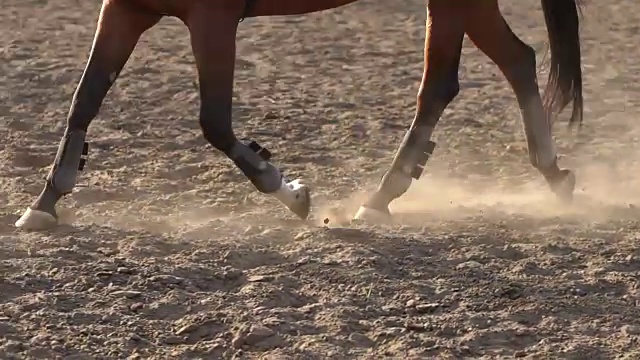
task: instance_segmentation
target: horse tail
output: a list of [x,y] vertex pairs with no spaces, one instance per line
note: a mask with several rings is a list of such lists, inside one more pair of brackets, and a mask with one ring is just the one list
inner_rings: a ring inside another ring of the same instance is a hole
[[581,124],[583,119],[583,107],[581,53],[579,27],[581,5],[580,0],[541,0],[543,10],[549,38],[551,55],[549,76],[543,96],[544,105],[549,117],[554,112],[560,113],[569,103],[573,101],[573,108],[571,117],[568,125]]

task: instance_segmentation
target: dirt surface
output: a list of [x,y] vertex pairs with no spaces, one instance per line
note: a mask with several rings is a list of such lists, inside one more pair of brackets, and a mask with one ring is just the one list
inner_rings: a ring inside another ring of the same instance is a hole
[[[167,19],[145,35],[90,130],[91,154],[77,191],[62,202],[74,224],[42,233],[18,232],[12,224],[39,191],[63,130],[66,112],[90,47],[99,1],[3,0],[0,14],[0,201],[0,358],[79,359],[157,358],[256,359],[501,358],[640,359],[640,212],[639,139],[640,89],[640,4],[635,0],[593,1],[587,5],[583,33],[586,115],[582,135],[571,135],[558,123],[556,132],[563,165],[577,170],[578,188],[574,207],[559,207],[528,160],[516,100],[495,66],[468,42],[461,68],[462,93],[446,112],[436,135],[438,146],[424,178],[393,206],[398,225],[340,227],[340,218],[351,216],[365,190],[376,184],[410,122],[421,72],[424,19],[423,0],[365,0],[341,9],[302,17],[251,19],[240,25],[234,115],[237,131],[266,145],[291,178],[300,176],[313,187],[315,201],[311,223],[301,223],[272,200],[256,192],[230,161],[213,151],[202,138],[197,120],[199,102],[187,31],[177,20]],[[504,12],[517,34],[537,50],[541,65],[545,52],[546,33],[538,1],[503,0]],[[541,66],[541,83],[547,78]]]

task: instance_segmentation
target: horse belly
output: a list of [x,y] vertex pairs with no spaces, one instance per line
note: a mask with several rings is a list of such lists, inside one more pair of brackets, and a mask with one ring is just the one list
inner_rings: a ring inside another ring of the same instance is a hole
[[256,3],[248,15],[251,17],[281,15],[291,15],[304,14],[326,10],[335,8],[355,2],[356,0],[255,0]]

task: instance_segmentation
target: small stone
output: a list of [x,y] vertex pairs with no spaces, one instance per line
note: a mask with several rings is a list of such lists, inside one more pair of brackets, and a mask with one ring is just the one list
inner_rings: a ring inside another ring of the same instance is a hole
[[436,331],[436,336],[445,337],[452,337],[458,335],[458,329],[457,329],[453,327],[444,325],[440,329]]
[[621,333],[626,336],[633,336],[640,335],[640,326],[628,325],[626,325],[621,327]]
[[233,268],[229,268],[224,270],[223,275],[224,279],[227,280],[234,280],[239,278],[244,274],[241,270]]
[[135,303],[130,306],[130,310],[135,311],[141,310],[144,306],[144,304],[139,302],[138,302],[136,303]]
[[274,335],[274,331],[265,326],[261,325],[253,325],[247,334],[245,340],[245,344],[251,345],[255,344],[269,337]]
[[118,267],[116,271],[119,273],[124,274],[133,274],[134,272],[133,270],[126,267]]
[[232,340],[231,344],[233,345],[231,346],[237,349],[241,348],[245,343],[245,339],[244,336],[238,335],[236,335]]
[[369,347],[373,346],[373,342],[370,338],[363,334],[359,333],[353,333],[349,335],[349,340],[355,343],[360,346],[365,347]]
[[142,295],[142,293],[138,291],[126,290],[119,290],[121,291],[116,291],[112,292],[112,294],[118,296],[122,296],[126,297],[130,299],[138,297]]
[[414,323],[409,323],[405,326],[408,331],[421,332],[427,331],[431,330],[431,328],[428,324]]
[[483,265],[480,263],[476,261],[466,261],[466,262],[458,264],[456,267],[457,270],[472,269],[477,269],[482,267]]
[[195,330],[199,327],[197,324],[190,323],[182,327],[176,331],[176,335],[181,335],[189,333]]
[[169,275],[154,275],[156,276],[152,276],[149,280],[153,282],[160,282],[168,284],[176,284],[176,285],[181,283],[186,279],[177,276]]
[[24,351],[27,347],[22,343],[17,341],[11,340],[7,341],[6,341],[4,346],[3,346],[5,351],[12,353],[16,353]]
[[416,310],[420,313],[426,314],[430,314],[436,312],[437,309],[441,307],[441,305],[437,303],[431,303],[427,304],[419,304],[415,306]]
[[118,254],[118,250],[111,249],[105,248],[100,248],[96,250],[98,251],[96,252],[100,253],[105,256],[113,256],[117,254]]
[[277,335],[271,336],[259,342],[254,345],[254,349],[258,350],[259,351],[264,351],[285,346],[285,342],[284,338],[279,335],[275,334]]
[[311,263],[312,261],[312,260],[310,257],[306,256],[303,257],[302,257],[296,261],[296,265],[299,266],[305,265]]
[[391,337],[397,337],[403,334],[405,330],[405,329],[398,327],[390,327],[392,328],[388,328],[381,331],[376,334],[376,338],[377,340]]
[[406,302],[406,307],[415,307],[417,303],[417,301],[413,299],[411,299]]
[[266,120],[273,120],[278,119],[278,115],[272,112],[268,112],[264,114],[263,118]]
[[499,290],[498,294],[499,296],[508,298],[512,300],[515,300],[523,296],[523,292],[520,288],[516,287],[508,287],[503,289]]
[[572,291],[574,295],[576,295],[582,297],[586,296],[588,294],[587,291],[584,290],[579,288],[574,288]]
[[266,282],[271,280],[273,278],[269,276],[259,275],[252,275],[254,276],[249,276],[247,279],[248,282]]
[[524,351],[518,351],[514,352],[514,357],[517,358],[523,358],[527,356],[527,353]]
[[46,344],[49,340],[47,335],[39,334],[41,335],[37,335],[30,339],[30,341],[31,345]]
[[294,240],[295,241],[299,241],[304,240],[312,236],[311,232],[307,231],[303,231],[295,235]]
[[173,345],[180,344],[184,342],[184,340],[182,337],[176,336],[169,336],[164,339],[164,342],[167,344]]
[[7,334],[14,333],[16,330],[14,326],[8,322],[4,321],[1,321],[0,324],[0,337],[3,337],[7,335]]

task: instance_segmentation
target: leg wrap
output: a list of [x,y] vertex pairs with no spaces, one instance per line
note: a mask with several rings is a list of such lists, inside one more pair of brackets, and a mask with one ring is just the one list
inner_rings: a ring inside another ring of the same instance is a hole
[[61,141],[52,167],[46,178],[46,183],[44,189],[34,202],[31,207],[34,210],[45,212],[56,217],[55,206],[58,200],[66,194],[71,193],[76,183],[78,172],[84,168],[88,151],[88,144],[84,142],[86,133],[81,130],[66,131]]
[[236,165],[253,184],[258,191],[265,193],[273,193],[279,190],[282,186],[283,177],[279,169],[273,166],[269,161],[271,154],[268,150],[262,147],[254,141],[251,141],[246,144],[242,142],[238,141],[233,146],[228,153],[229,158],[233,160]]
[[74,130],[66,132],[60,143],[53,166],[46,179],[51,185],[54,191],[61,196],[70,193],[76,185],[77,177],[79,171],[83,170],[88,152],[88,145],[85,141],[86,133],[80,130]]
[[426,163],[432,154],[435,148],[435,143],[430,140],[433,131],[433,127],[425,126],[419,126],[414,128],[407,133],[395,158],[391,167],[391,172],[399,172],[416,180],[420,178],[424,170]]
[[380,209],[386,209],[388,205],[392,200],[397,198],[407,191],[410,186],[413,179],[419,179],[423,173],[425,165],[435,149],[435,143],[430,140],[434,128],[430,126],[419,126],[410,130],[406,135],[394,159],[390,169],[383,177],[379,189],[366,204],[369,207]]

